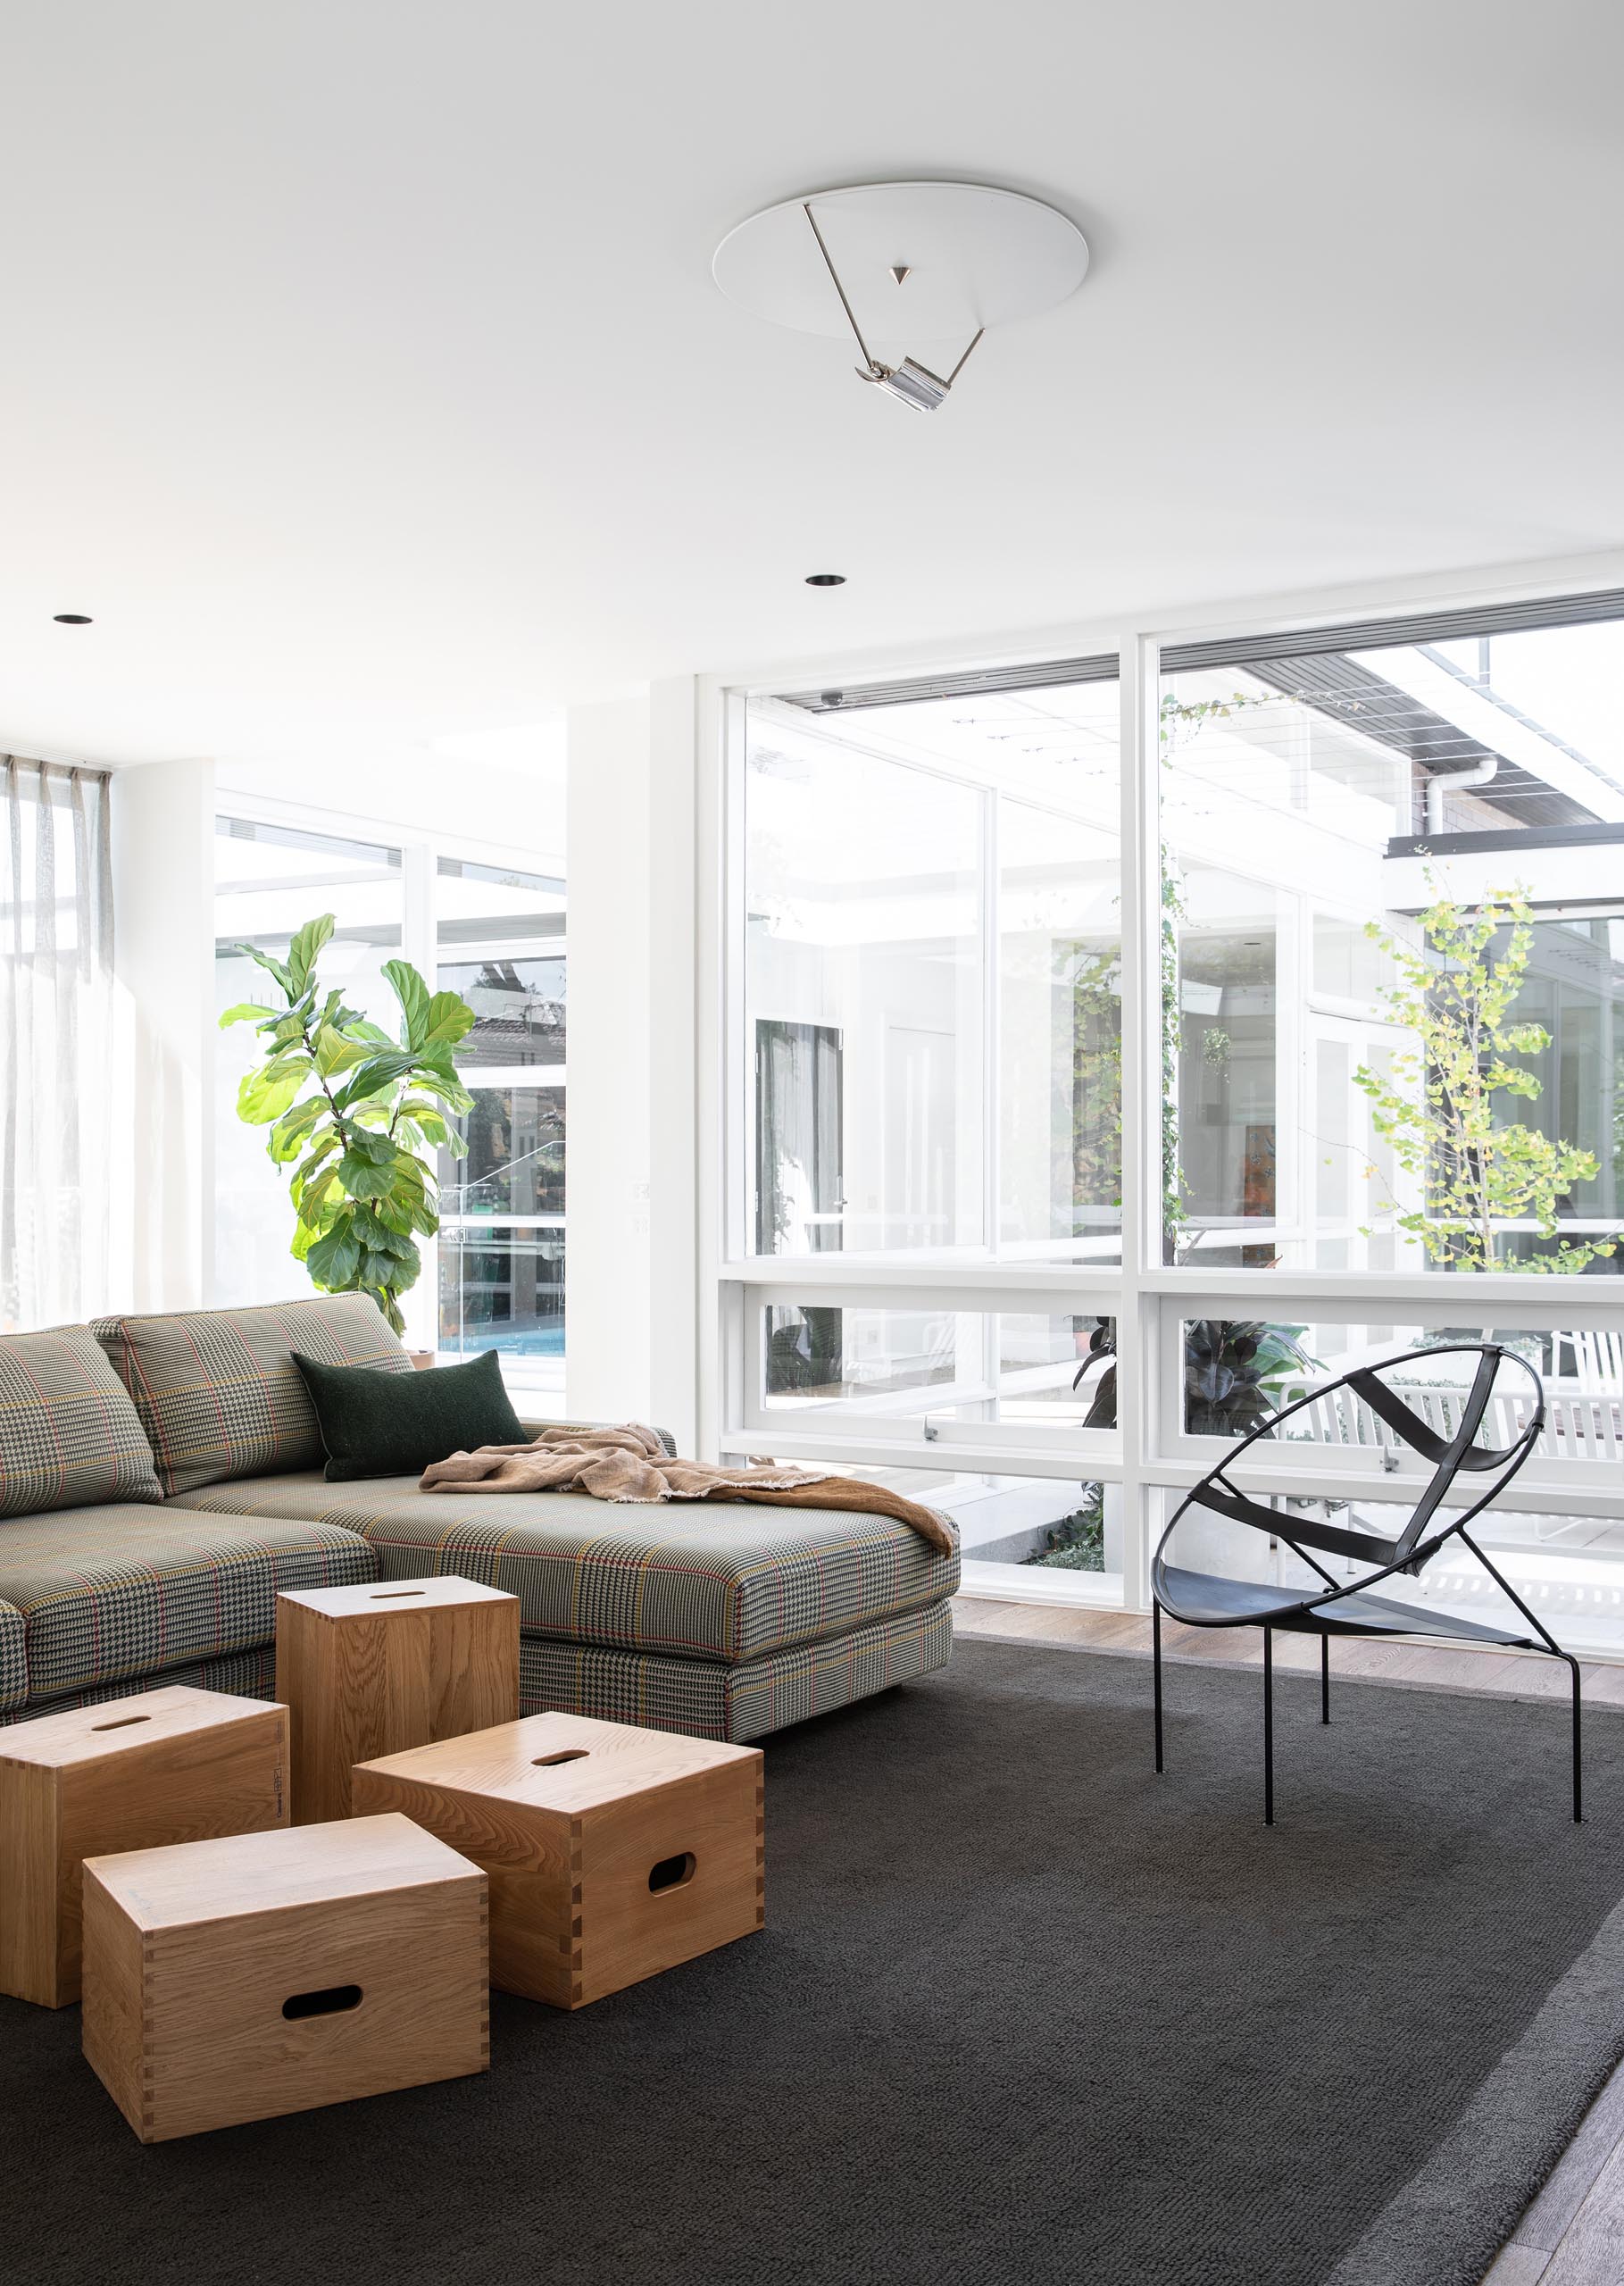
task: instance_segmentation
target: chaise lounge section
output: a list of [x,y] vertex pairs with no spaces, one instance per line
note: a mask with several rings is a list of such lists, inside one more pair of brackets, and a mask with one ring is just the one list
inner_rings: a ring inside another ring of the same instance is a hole
[[[959,1564],[889,1519],[833,1510],[604,1503],[578,1493],[421,1493],[413,1476],[329,1485],[315,1417],[291,1352],[409,1373],[412,1363],[368,1297],[339,1296],[254,1309],[123,1318],[0,1342],[0,1723],[172,1681],[269,1697],[274,1685],[275,1597],[289,1589],[454,1572],[517,1595],[521,1603],[522,1711],[559,1710],[744,1741],[931,1671],[947,1661]],[[29,1399],[48,1362],[45,1381],[66,1383],[55,1398]],[[47,1456],[30,1473],[22,1454]]]

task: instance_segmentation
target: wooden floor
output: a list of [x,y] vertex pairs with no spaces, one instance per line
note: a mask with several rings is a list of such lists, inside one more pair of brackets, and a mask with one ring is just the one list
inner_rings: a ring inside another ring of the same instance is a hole
[[[1624,2286],[1624,2071],[1622,2065],[1600,2094],[1570,2147],[1492,2267],[1483,2286]],[[1333,1687],[1350,1681],[1378,1686],[1458,1691],[1530,1699],[1568,1696],[1569,1671],[1553,1660],[1523,1653],[1339,1640],[1331,1648]],[[996,1601],[960,1595],[953,1608],[958,1634],[1066,1644],[1106,1655],[1150,1658],[1151,1622],[1137,1614]],[[1168,1660],[1262,1667],[1262,1637],[1257,1630],[1196,1631],[1163,1622],[1163,1652]],[[1624,1665],[1581,1665],[1585,1706],[1624,1712]],[[1278,1667],[1319,1669],[1318,1639],[1275,1634],[1274,1656]]]

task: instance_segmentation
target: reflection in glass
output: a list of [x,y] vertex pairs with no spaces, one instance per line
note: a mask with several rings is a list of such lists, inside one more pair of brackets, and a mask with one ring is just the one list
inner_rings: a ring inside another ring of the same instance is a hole
[[462,1214],[482,1213],[562,1215],[564,1205],[565,1118],[564,1091],[559,1088],[474,1089],[472,1109],[455,1122],[470,1146],[465,1158],[458,1159],[446,1151],[439,1156],[443,1211]]
[[474,962],[440,960],[438,989],[458,993],[474,1008],[475,1026],[459,1045],[456,1060],[462,1068],[560,1064],[566,1061],[566,961],[562,954],[539,957],[496,956]]
[[860,1407],[864,1413],[928,1414],[934,1420],[1027,1422],[1095,1428],[1114,1426],[1113,1396],[1101,1405],[1101,1367],[1112,1368],[1108,1321],[1084,1315],[998,1314],[969,1311],[827,1307],[810,1303],[764,1309],[765,1393],[769,1405]]
[[439,1239],[439,1347],[450,1351],[482,1351],[494,1347],[508,1355],[536,1358],[562,1358],[564,1347],[564,1238],[562,1229],[523,1228],[446,1217]]

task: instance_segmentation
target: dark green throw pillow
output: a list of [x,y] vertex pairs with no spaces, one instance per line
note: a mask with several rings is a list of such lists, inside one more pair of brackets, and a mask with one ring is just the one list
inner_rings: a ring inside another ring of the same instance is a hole
[[504,1386],[498,1354],[493,1349],[459,1365],[402,1373],[360,1366],[336,1366],[293,1351],[314,1408],[327,1454],[325,1480],[335,1482],[420,1473],[431,1463],[487,1444],[523,1443],[526,1436]]

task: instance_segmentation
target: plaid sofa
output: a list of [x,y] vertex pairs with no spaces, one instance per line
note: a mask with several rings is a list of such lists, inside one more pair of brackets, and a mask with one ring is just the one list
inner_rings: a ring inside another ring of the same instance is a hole
[[341,1295],[262,1308],[119,1319],[0,1340],[0,1724],[173,1681],[271,1696],[276,1596],[285,1589],[452,1572],[512,1592],[521,1599],[522,1711],[556,1708],[732,1740],[750,1740],[945,1664],[959,1565],[889,1520],[832,1510],[602,1504],[578,1494],[423,1495],[413,1478],[327,1484],[319,1430],[291,1351],[404,1372],[412,1364],[370,1298]]

